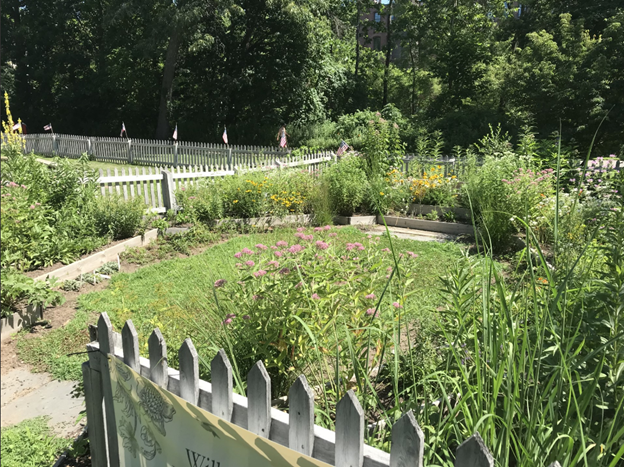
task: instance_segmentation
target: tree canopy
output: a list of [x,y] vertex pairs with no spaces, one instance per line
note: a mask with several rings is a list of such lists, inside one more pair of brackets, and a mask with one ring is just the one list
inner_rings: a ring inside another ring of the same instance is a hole
[[[385,0],[379,3],[369,0],[65,0],[54,2],[38,0],[5,0],[2,11],[2,91],[8,91],[15,115],[26,121],[31,132],[52,121],[56,131],[69,134],[117,135],[123,120],[131,137],[167,138],[178,124],[180,139],[217,142],[226,124],[230,142],[241,144],[275,144],[275,135],[282,122],[294,130],[292,144],[335,144],[342,121],[355,112],[393,109],[401,120],[404,140],[412,150],[419,133],[440,131],[448,147],[469,145],[487,132],[489,125],[499,125],[513,136],[529,127],[545,140],[561,129],[565,143],[586,151],[602,121],[595,143],[602,153],[622,153],[624,126],[624,7],[621,1],[528,0],[524,3],[464,0]],[[386,34],[389,43],[374,51],[370,36]],[[378,13],[378,21],[367,19],[371,11]]]

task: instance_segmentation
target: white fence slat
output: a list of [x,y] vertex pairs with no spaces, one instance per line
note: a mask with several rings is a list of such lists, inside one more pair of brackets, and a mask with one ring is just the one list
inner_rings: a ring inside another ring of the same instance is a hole
[[83,379],[87,417],[89,425],[89,439],[91,460],[93,467],[106,467],[108,463],[106,456],[106,445],[104,425],[104,416],[102,408],[102,402],[103,398],[101,390],[102,389],[101,376],[99,372],[91,369],[89,362],[83,362],[82,367]]
[[190,338],[186,338],[180,348],[178,354],[179,360],[180,382],[180,396],[187,401],[195,405],[198,405],[199,395],[199,369],[198,354]]
[[138,334],[133,324],[132,320],[127,320],[122,330],[122,346],[124,354],[124,363],[136,372],[140,372],[140,362],[139,351]]
[[[150,181],[149,184],[150,188],[151,200],[150,206],[155,208],[158,207],[157,200],[155,194],[155,181]],[[150,166],[149,171],[150,176],[152,173],[152,169]]]
[[[117,426],[113,403],[113,396],[108,359],[104,357],[100,359],[100,365],[102,384],[102,390],[104,399],[106,427],[110,427],[106,430],[108,443],[108,455],[110,467],[119,467],[119,451],[118,440],[116,430],[112,428]],[[114,353],[113,327],[106,312],[100,314],[98,321],[98,339],[100,343],[100,350],[104,355]]]
[[148,346],[150,366],[150,380],[156,384],[166,389],[168,386],[168,372],[167,349],[166,343],[159,328],[155,328],[150,336],[148,340]]
[[311,456],[314,444],[314,395],[304,375],[300,375],[290,389],[288,394],[289,406],[289,448],[306,455]]
[[391,442],[390,467],[404,467],[408,466],[415,467],[423,467],[424,463],[424,435],[417,422],[411,409],[402,416],[392,427]]
[[[105,196],[105,186],[106,185],[102,184],[100,186],[102,196]],[[100,178],[101,180],[104,176],[104,174],[103,169],[99,169]]]
[[269,437],[271,425],[271,380],[262,361],[258,361],[251,369],[248,374],[247,381],[248,413],[248,430],[256,434],[265,438]]
[[335,467],[362,467],[363,463],[364,429],[364,412],[360,404],[353,391],[349,390],[341,399],[338,403],[336,409],[336,433]]
[[[148,183],[146,180],[143,185],[144,196],[144,200],[146,205],[149,205],[148,193],[148,189],[147,185]],[[146,169],[145,167],[142,168],[143,174],[145,176],[147,176]]]
[[[127,182],[122,182],[123,193],[124,195],[124,200],[128,201],[128,191]],[[121,173],[123,177],[124,176],[126,175],[126,169],[125,167],[121,169]]]
[[454,467],[494,467],[494,460],[491,454],[485,445],[479,433],[475,433],[475,434],[462,443],[457,449],[456,456]]
[[[115,189],[118,196],[121,194],[121,191],[119,183],[118,182],[113,185],[115,185]],[[117,177],[118,175],[118,169],[116,168],[114,168],[114,176]]]
[[[108,183],[109,190],[109,194],[113,195],[113,183],[108,182],[110,183]],[[111,171],[109,167],[107,170],[107,175],[110,180],[111,175]]]
[[233,391],[232,370],[231,364],[224,350],[221,348],[211,362],[212,396],[212,413],[227,421],[231,421],[233,409],[233,400],[232,395]]

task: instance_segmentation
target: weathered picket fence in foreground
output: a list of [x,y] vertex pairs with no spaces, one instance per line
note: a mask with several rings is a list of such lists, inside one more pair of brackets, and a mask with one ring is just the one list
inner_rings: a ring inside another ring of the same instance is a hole
[[[88,429],[92,461],[95,467],[114,467],[119,465],[120,449],[116,429],[113,395],[106,355],[112,354],[142,376],[149,379],[160,387],[225,420],[296,451],[337,467],[423,466],[424,448],[424,435],[411,411],[403,415],[392,427],[390,454],[363,443],[366,425],[362,408],[353,390],[344,395],[336,407],[336,432],[314,425],[314,393],[303,374],[296,380],[288,392],[289,414],[271,407],[271,381],[261,361],[257,362],[247,376],[247,398],[233,392],[232,367],[224,351],[220,350],[211,362],[211,382],[200,380],[198,355],[190,338],[185,340],[178,352],[180,370],[168,368],[168,351],[166,343],[159,329],[154,330],[148,340],[149,358],[140,357],[138,334],[131,320],[126,321],[121,334],[114,332],[107,313],[102,313],[96,327],[90,329],[91,341],[87,346],[89,361],[82,365],[85,392]],[[479,435],[475,433],[458,447],[454,466],[459,467],[494,467],[494,459]]]
[[150,207],[153,212],[163,213],[170,209],[174,209],[176,204],[174,192],[188,186],[194,186],[201,179],[230,176],[239,173],[274,170],[289,168],[299,168],[310,171],[320,169],[328,162],[334,159],[334,155],[328,152],[319,152],[290,158],[286,161],[275,160],[273,165],[246,165],[236,166],[230,169],[226,165],[206,166],[150,167],[125,167],[112,169],[100,169],[98,182],[100,186],[100,192],[101,196],[118,195],[127,200],[137,197],[143,199],[146,205]]

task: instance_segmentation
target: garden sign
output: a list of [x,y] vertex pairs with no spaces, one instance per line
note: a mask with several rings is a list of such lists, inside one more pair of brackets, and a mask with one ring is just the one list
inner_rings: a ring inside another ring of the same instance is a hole
[[118,440],[120,448],[120,465],[126,467],[153,466],[190,467],[255,467],[284,466],[329,467],[326,464],[259,436],[224,420],[200,408],[165,390],[138,374],[118,359],[108,355]]

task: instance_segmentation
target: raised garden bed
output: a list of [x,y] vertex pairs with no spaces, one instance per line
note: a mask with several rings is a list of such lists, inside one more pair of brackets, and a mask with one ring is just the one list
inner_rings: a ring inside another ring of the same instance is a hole
[[376,219],[377,217],[373,215],[371,216],[362,215],[360,216],[337,216],[333,219],[335,223],[341,225],[374,225],[377,223]]
[[445,207],[434,205],[411,204],[408,210],[408,215],[412,215],[417,216],[421,215],[424,216],[436,210],[440,215],[442,215],[448,212],[453,212],[455,219],[459,221],[470,222],[471,220],[471,212],[469,209],[457,207]]
[[270,227],[291,224],[295,224],[308,225],[312,222],[313,216],[308,214],[303,215],[289,215],[282,217],[265,217],[255,218],[235,219],[229,218],[216,220],[214,223],[215,226],[221,226],[230,224],[243,225],[251,225],[255,227]]
[[148,230],[143,236],[137,236],[117,244],[111,247],[63,267],[46,273],[34,278],[35,281],[41,280],[45,280],[50,277],[55,277],[60,281],[74,279],[82,274],[89,273],[108,262],[116,260],[118,255],[130,247],[135,247],[144,246],[157,238],[157,229]]
[[[401,227],[457,235],[474,235],[474,230],[473,226],[464,224],[447,222],[435,221],[402,217],[390,216],[385,216],[385,221],[388,226]],[[381,216],[377,216],[377,223],[383,224],[383,220]]]
[[11,316],[0,319],[0,341],[4,340],[14,333],[20,330],[25,326],[31,326],[43,318],[43,310],[41,306],[29,305],[25,311],[16,312]]

